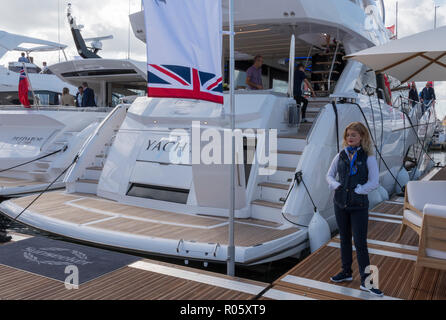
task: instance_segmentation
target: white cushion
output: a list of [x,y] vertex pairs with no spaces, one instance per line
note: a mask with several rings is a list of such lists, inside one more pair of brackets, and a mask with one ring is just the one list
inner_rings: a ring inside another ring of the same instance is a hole
[[429,203],[424,206],[423,213],[432,216],[434,216],[446,219],[446,206],[432,204],[430,203]]
[[404,218],[408,220],[410,222],[420,227],[421,227],[422,223],[422,217],[421,217],[416,213],[410,210],[404,210]]
[[426,249],[426,255],[429,257],[436,258],[444,260],[446,260],[446,251],[442,251],[431,249]]
[[423,211],[424,207],[427,203],[446,206],[446,181],[412,181],[407,184],[407,192],[409,200],[409,203],[419,210],[419,211]]

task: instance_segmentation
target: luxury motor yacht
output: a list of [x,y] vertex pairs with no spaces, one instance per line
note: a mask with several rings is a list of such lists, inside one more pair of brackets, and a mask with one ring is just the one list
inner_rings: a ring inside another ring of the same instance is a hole
[[[358,121],[368,124],[379,155],[381,187],[370,195],[371,206],[394,193],[408,149],[418,143],[421,127],[408,124],[423,124],[424,135],[429,136],[433,130],[434,112],[420,114],[420,105],[410,109],[399,99],[393,104],[380,76],[359,62],[342,60],[342,56],[389,41],[389,35],[383,21],[385,13],[382,3],[371,0],[335,0],[329,1],[293,0],[272,1],[247,0],[236,3],[235,14],[236,28],[235,45],[241,59],[261,54],[265,60],[263,75],[267,90],[252,91],[243,89],[245,72],[251,63],[245,60],[237,60],[236,107],[236,128],[245,132],[236,150],[237,157],[245,160],[254,153],[254,161],[236,165],[235,238],[235,263],[246,265],[258,264],[300,254],[310,243],[309,225],[315,215],[314,204],[333,232],[336,228],[332,198],[325,179],[331,161],[340,148],[342,129],[351,122]],[[224,262],[228,259],[229,166],[224,164],[208,164],[192,161],[196,154],[200,155],[210,141],[210,136],[201,137],[203,130],[210,129],[217,135],[229,127],[229,95],[224,93],[225,105],[184,99],[139,97],[124,114],[116,109],[116,117],[105,118],[97,132],[84,146],[75,165],[71,167],[66,177],[67,189],[46,194],[17,219],[24,224],[82,242],[135,252],[210,262]],[[307,65],[307,71],[318,96],[310,99],[306,121],[290,126],[289,109],[296,105],[288,81],[288,72],[294,68],[294,60],[300,60]],[[15,218],[33,199],[25,197],[1,203],[0,209],[11,218]],[[135,35],[142,41],[146,39],[143,13],[139,12],[130,16]],[[112,140],[111,135],[119,121],[119,115],[125,117]],[[294,34],[297,41],[290,54],[290,40]],[[277,141],[273,130],[268,137],[261,132],[277,129]],[[306,186],[295,179],[300,176]]]
[[[21,105],[18,96],[18,87],[20,72],[23,68],[27,73],[35,96],[39,101],[41,105],[59,105],[59,100],[58,96],[61,94],[64,87],[68,87],[73,95],[77,89],[71,85],[61,80],[54,75],[42,72],[43,70],[34,63],[22,63],[17,61],[9,62],[7,66],[0,66],[0,105]],[[7,52],[17,52],[17,58],[21,52],[25,52],[29,55],[34,53],[38,54],[42,54],[46,52],[56,51],[65,49],[68,46],[48,41],[14,34],[3,31],[0,31],[0,60]],[[30,99],[32,105],[34,102],[34,94]]]
[[[95,133],[101,123],[117,105],[128,103],[124,96],[135,96],[139,92],[131,90],[146,87],[146,76],[140,72],[141,67],[135,62],[101,59],[97,54],[102,46],[101,41],[110,37],[101,37],[84,40],[74,19],[69,11],[68,19],[76,44],[83,59],[63,62],[49,67],[50,74],[41,74],[39,68],[35,64],[14,62],[9,64],[9,70],[0,70],[1,96],[0,115],[0,197],[12,197],[44,191],[48,186],[52,189],[64,188],[63,174],[74,160],[83,145],[91,135]],[[0,54],[10,50],[30,52],[57,50],[67,48],[63,45],[38,39],[20,36],[2,32],[0,36]],[[70,88],[70,94],[74,95],[83,82],[87,82],[95,92],[96,107],[77,108],[59,105],[58,97],[64,87]],[[12,106],[18,103],[18,94],[19,72],[25,66],[32,87],[33,95],[38,101],[30,100],[33,105],[32,109],[26,109],[21,106]],[[85,44],[85,40],[92,41],[96,58],[90,59],[85,54],[90,52]],[[30,44],[41,46],[35,47],[23,47]],[[119,129],[117,123],[114,130]],[[111,138],[116,134],[112,131]],[[125,110],[125,107],[117,109]]]

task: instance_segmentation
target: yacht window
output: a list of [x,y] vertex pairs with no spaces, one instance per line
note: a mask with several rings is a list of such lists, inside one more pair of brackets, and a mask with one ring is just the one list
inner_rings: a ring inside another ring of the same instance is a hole
[[181,189],[150,185],[145,185],[132,183],[127,194],[129,196],[150,199],[178,203],[186,205],[190,190]]
[[36,98],[37,96],[40,105],[50,105],[50,98],[49,94],[37,93],[36,94]]
[[273,79],[273,91],[281,93],[287,94],[288,90],[288,82],[286,81],[281,80],[277,79]]
[[236,85],[235,87],[236,89],[240,89],[243,88],[243,89],[247,88],[246,81],[246,72],[244,71],[239,70],[235,70],[235,81]]
[[138,73],[134,70],[132,69],[126,70],[122,69],[118,69],[116,70],[99,70],[81,71],[69,72],[61,74],[63,78],[64,77],[81,77],[96,76],[117,75],[131,74],[135,74]]

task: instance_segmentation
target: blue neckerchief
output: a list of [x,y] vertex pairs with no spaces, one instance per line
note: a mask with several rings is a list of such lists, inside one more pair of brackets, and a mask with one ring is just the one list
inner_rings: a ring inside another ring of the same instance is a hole
[[355,163],[357,159],[357,153],[360,148],[361,147],[353,147],[349,146],[348,148],[347,146],[347,152],[352,155],[352,157],[350,161],[350,176],[356,175],[358,171],[358,167],[355,164]]

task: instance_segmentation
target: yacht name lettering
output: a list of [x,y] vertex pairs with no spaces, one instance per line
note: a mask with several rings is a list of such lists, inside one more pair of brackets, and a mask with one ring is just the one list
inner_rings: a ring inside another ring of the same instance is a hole
[[[175,152],[179,150],[184,151],[189,143],[183,143],[175,141],[165,141],[149,140],[148,146],[145,150],[152,151],[162,151],[166,152],[175,151]],[[168,149],[169,145],[171,147]]]
[[44,140],[44,138],[42,137],[33,137],[21,136],[16,136],[11,139],[17,144],[28,145],[36,142],[40,142]]

